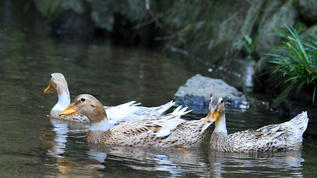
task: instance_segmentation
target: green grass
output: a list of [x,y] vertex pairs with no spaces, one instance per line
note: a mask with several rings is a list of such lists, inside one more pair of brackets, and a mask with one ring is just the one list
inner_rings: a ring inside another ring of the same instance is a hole
[[[270,63],[275,64],[271,74],[273,76],[270,78],[281,79],[285,82],[291,82],[290,86],[295,87],[297,92],[298,92],[305,88],[312,91],[312,101],[314,104],[315,100],[317,81],[317,45],[313,42],[317,40],[316,35],[311,35],[309,39],[304,41],[304,40],[300,38],[297,32],[294,28],[287,27],[287,32],[277,32],[278,36],[282,37],[285,40],[280,48],[278,48],[267,55],[271,57]],[[287,87],[282,93],[285,99],[289,92],[286,93],[286,89],[290,91]]]
[[247,35],[243,35],[243,39],[241,39],[233,45],[241,45],[243,46],[243,50],[244,50],[246,54],[251,55],[253,55],[255,52],[255,47],[253,43],[253,41],[251,37]]

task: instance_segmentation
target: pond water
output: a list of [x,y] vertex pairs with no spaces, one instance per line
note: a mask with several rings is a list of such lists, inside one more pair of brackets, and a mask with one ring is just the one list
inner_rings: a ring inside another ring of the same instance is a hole
[[[184,149],[174,148],[165,149],[116,147],[98,148],[87,147],[84,142],[84,136],[89,126],[75,123],[58,123],[50,121],[48,117],[49,111],[57,101],[57,94],[44,94],[42,90],[46,88],[51,72],[62,72],[67,79],[72,99],[82,93],[89,93],[95,96],[105,105],[115,105],[132,100],[136,100],[147,106],[155,106],[171,101],[179,86],[183,85],[187,79],[198,73],[208,75],[208,67],[190,64],[186,61],[178,58],[167,58],[153,51],[138,48],[117,46],[112,45],[110,41],[97,41],[81,42],[68,40],[57,40],[49,35],[42,27],[34,24],[21,27],[14,23],[2,21],[0,34],[0,135],[0,173],[2,177],[36,176],[41,177],[71,176],[92,177],[215,177],[250,176],[266,177],[270,176],[287,177],[311,177],[317,175],[317,152],[316,121],[311,119],[309,126],[304,136],[303,150],[274,153],[252,153],[246,154],[217,152],[208,150],[208,139],[198,148],[188,148]],[[259,105],[244,109],[227,107],[227,126],[229,133],[250,128],[257,128],[267,124],[282,123],[290,118],[280,118],[277,113],[271,111]],[[208,113],[190,113],[183,118],[188,119],[198,119],[203,117]],[[209,75],[215,77],[218,73],[213,73]]]

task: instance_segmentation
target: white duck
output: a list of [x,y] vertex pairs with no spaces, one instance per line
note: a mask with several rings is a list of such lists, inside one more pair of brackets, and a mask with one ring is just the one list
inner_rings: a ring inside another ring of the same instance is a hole
[[[160,116],[160,115],[166,111],[175,104],[173,101],[171,101],[163,105],[156,107],[149,107],[139,106],[139,104],[134,101],[132,101],[116,106],[105,106],[104,108],[107,112],[108,117],[111,124],[115,124],[122,121],[141,120]],[[85,116],[81,114],[78,114],[70,116],[59,116],[60,112],[67,108],[68,105],[70,105],[70,94],[68,88],[67,82],[62,73],[54,73],[50,75],[50,80],[48,86],[44,91],[44,93],[50,93],[57,92],[58,97],[58,101],[55,105],[50,112],[50,118],[55,119],[67,121],[73,121],[85,123],[89,123],[89,119]]]

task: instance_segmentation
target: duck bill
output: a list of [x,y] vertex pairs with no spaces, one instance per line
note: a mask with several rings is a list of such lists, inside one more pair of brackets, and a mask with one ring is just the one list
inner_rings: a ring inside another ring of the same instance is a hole
[[44,91],[44,93],[52,93],[56,91],[57,90],[53,89],[49,84],[48,86]]
[[76,114],[78,113],[78,109],[77,111],[74,107],[74,103],[71,104],[63,111],[59,114],[60,116],[65,115],[66,116]]
[[205,119],[206,122],[211,123],[215,122],[218,118],[219,116],[219,112],[215,111],[209,111],[209,112]]

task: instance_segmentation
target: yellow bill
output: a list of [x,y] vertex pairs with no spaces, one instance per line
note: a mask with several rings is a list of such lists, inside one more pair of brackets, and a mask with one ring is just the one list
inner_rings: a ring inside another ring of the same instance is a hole
[[44,91],[44,93],[52,93],[56,91],[57,90],[53,89],[49,84],[48,86]]
[[74,103],[71,104],[63,111],[59,114],[60,116],[65,115],[66,116],[76,114],[78,113],[78,109],[77,111],[74,107]]
[[212,115],[212,121],[214,122],[218,119],[219,113],[220,112],[214,112]]
[[[219,113],[220,112],[214,112],[212,115],[211,112],[209,112],[205,119],[206,122],[214,122],[218,119]],[[212,116],[211,119],[212,120],[209,120],[210,116]]]

